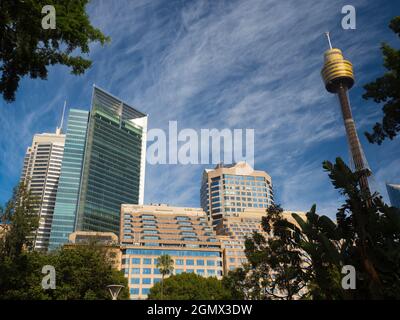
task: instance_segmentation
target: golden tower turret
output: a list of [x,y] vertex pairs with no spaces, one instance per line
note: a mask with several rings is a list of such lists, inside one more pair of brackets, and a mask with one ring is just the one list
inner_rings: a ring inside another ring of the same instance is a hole
[[368,178],[370,171],[363,153],[361,144],[359,140],[354,122],[348,97],[348,90],[351,89],[355,81],[352,65],[350,61],[344,59],[341,49],[333,48],[332,47],[328,31],[326,34],[330,49],[327,50],[324,55],[324,65],[321,71],[321,74],[327,91],[338,95],[349,145],[351,155],[354,165],[356,171],[361,171],[365,173],[360,179],[360,186],[363,191],[370,193]]
[[324,55],[324,65],[321,74],[325,84],[326,90],[332,93],[337,93],[337,88],[342,84],[346,85],[347,89],[351,89],[355,81],[353,72],[353,68],[351,62],[343,58],[342,50],[335,48],[333,48],[326,51]]

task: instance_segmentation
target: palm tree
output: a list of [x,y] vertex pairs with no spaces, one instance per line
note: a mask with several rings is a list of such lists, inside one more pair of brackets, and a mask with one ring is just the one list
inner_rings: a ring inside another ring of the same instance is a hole
[[161,287],[161,300],[163,300],[163,287],[164,277],[167,275],[172,273],[174,269],[173,265],[174,263],[173,259],[167,254],[162,254],[157,260],[157,265],[156,265],[160,272],[162,276]]

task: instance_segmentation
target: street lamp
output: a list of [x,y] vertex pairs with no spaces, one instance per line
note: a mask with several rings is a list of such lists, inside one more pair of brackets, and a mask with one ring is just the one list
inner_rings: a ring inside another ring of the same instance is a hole
[[107,288],[108,288],[112,298],[112,300],[117,300],[119,294],[122,288],[124,288],[124,286],[122,285],[118,285],[114,284],[112,285],[108,285]]

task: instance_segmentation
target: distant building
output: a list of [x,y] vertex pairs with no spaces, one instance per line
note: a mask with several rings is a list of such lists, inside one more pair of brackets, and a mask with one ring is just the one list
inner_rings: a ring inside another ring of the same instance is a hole
[[60,191],[57,195],[56,206],[50,240],[50,248],[53,249],[67,242],[69,234],[76,230],[110,232],[119,233],[120,215],[120,207],[122,203],[129,203],[142,204],[144,195],[145,158],[146,152],[147,115],[131,107],[121,100],[94,86],[90,113],[82,110],[71,109],[68,120],[66,139],[66,149],[61,172]]
[[206,214],[199,208],[172,207],[165,205],[138,205],[122,204],[121,209],[121,215],[120,238],[122,254],[122,269],[128,279],[131,299],[142,299],[146,298],[151,287],[161,280],[161,275],[156,266],[158,257],[164,254],[170,255],[174,262],[174,274],[188,273],[192,272],[202,276],[215,276],[220,279],[223,273],[221,244],[207,219]]
[[[266,237],[269,237],[263,230],[261,225],[262,217],[266,215],[266,209],[252,209],[248,208],[241,212],[223,217],[222,222],[217,227],[217,233],[222,245],[224,261],[224,273],[226,273],[240,267],[247,262],[244,250],[245,250],[245,242],[246,238],[251,238],[254,232],[258,232]],[[282,214],[283,218],[293,223],[296,223],[291,214],[293,212],[284,211]],[[306,215],[302,212],[294,212],[300,215],[304,220]]]
[[105,250],[107,257],[112,265],[115,269],[120,270],[121,254],[118,238],[118,236],[113,233],[109,232],[103,232],[81,231],[70,233],[69,238],[69,242],[64,245],[64,248],[73,249],[79,246],[94,244],[100,248]]
[[214,169],[207,169],[203,172],[200,195],[200,200],[201,206],[208,216],[215,229],[224,217],[239,213],[249,208],[262,209],[266,209],[274,203],[271,177],[264,171],[255,170],[247,163],[241,161],[233,165],[219,165]]
[[25,156],[21,179],[26,183],[28,188],[38,201],[35,209],[39,217],[39,226],[35,233],[34,242],[34,246],[35,250],[46,251],[48,247],[58,187],[65,142],[65,135],[61,133],[61,129],[57,128],[56,133],[43,133],[34,135],[32,145],[28,148]]
[[400,184],[392,184],[386,183],[386,186],[390,201],[391,205],[391,206],[395,207],[400,208]]

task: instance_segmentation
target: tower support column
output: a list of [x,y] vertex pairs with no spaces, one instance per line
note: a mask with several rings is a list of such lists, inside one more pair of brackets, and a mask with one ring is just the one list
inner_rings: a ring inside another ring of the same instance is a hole
[[336,92],[338,96],[344,122],[347,137],[352,157],[356,171],[365,171],[365,173],[360,179],[360,186],[364,191],[369,192],[369,186],[367,176],[367,167],[365,162],[363,158],[362,148],[357,133],[354,120],[353,119],[350,105],[347,93],[348,91],[347,87],[342,84],[339,84]]

